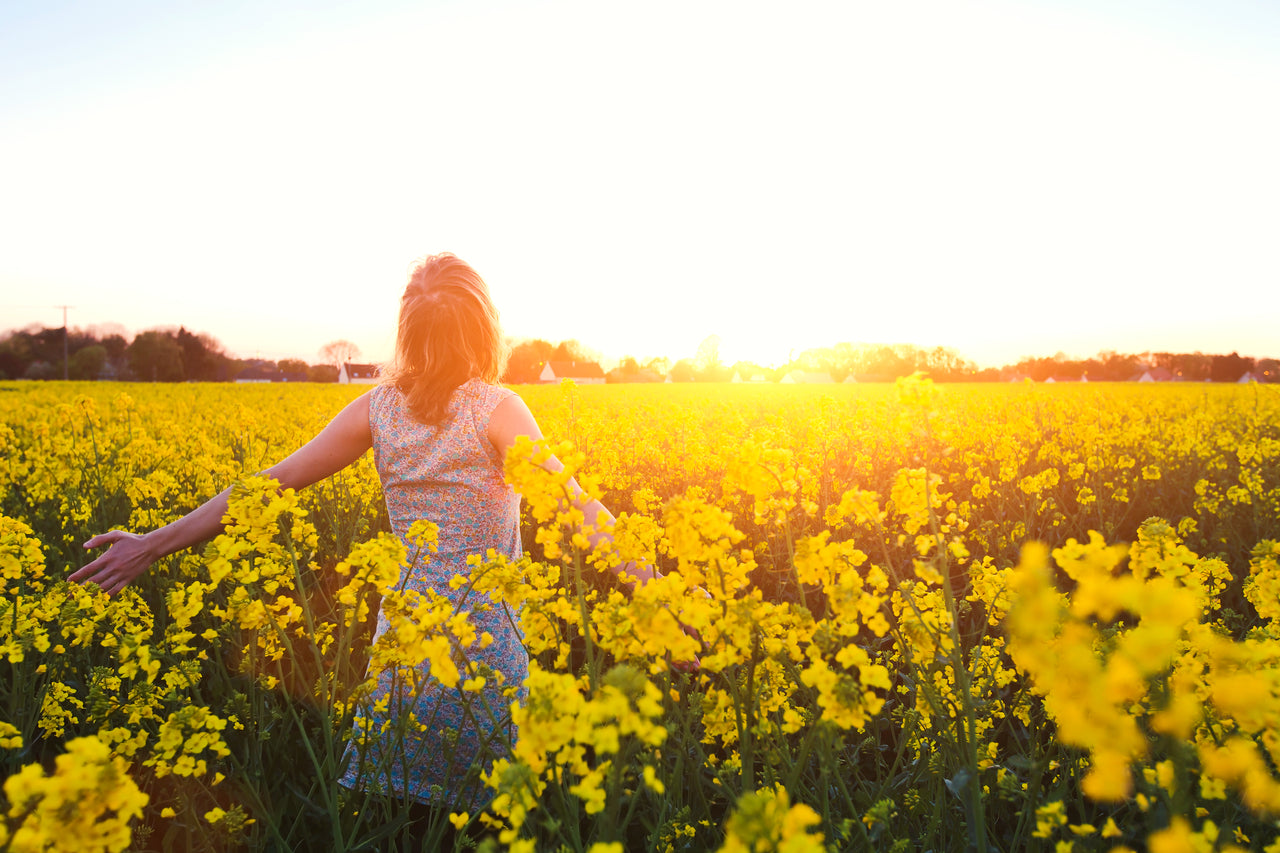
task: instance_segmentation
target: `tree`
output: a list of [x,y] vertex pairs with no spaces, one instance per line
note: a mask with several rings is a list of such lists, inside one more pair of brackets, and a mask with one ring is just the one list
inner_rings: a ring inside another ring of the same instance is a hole
[[606,381],[612,383],[623,382],[628,383],[661,381],[664,374],[644,368],[634,356],[626,356],[619,363],[617,367],[606,372]]
[[311,365],[308,369],[308,381],[326,383],[333,383],[337,382],[338,376],[338,369],[330,364],[317,364]]
[[670,377],[673,382],[687,382],[694,381],[696,377],[694,363],[688,359],[681,359],[674,364],[670,371]]
[[703,340],[700,344],[695,355],[694,364],[697,381],[716,382],[727,381],[730,377],[730,370],[722,364],[720,357],[720,348],[721,340],[718,335],[712,334]]
[[[924,355],[924,368],[933,379],[939,381],[957,381],[976,370],[975,365],[966,361],[952,349],[941,347],[936,347]],[[1063,374],[1069,375],[1075,372],[1073,368],[1068,366],[1069,362],[1061,361]]]
[[26,335],[20,332],[12,332],[0,342],[0,370],[5,376],[14,378],[23,376],[32,360],[32,355],[30,343]]
[[320,358],[340,370],[342,364],[352,362],[360,357],[362,351],[353,343],[344,339],[339,339],[326,344],[318,350]]
[[107,350],[103,346],[95,344],[81,348],[72,355],[69,361],[69,375],[71,379],[82,380],[97,380],[107,360]]
[[713,370],[721,366],[720,357],[720,348],[721,340],[718,335],[712,334],[707,337],[698,345],[694,360],[695,368],[700,371]]
[[61,364],[63,360],[63,353],[66,331],[61,327],[54,328],[43,328],[34,334],[37,340],[36,349],[39,358],[57,367],[57,374],[61,374]]
[[849,342],[842,342],[832,346],[830,360],[831,364],[830,371],[833,378],[837,381],[842,381],[850,375],[855,374],[864,368],[863,361],[859,349]]
[[572,339],[558,343],[548,360],[573,362],[582,361],[599,361],[599,354],[589,350],[576,340]]
[[117,379],[126,380],[132,378],[127,355],[129,341],[120,334],[110,334],[102,339],[100,343],[104,347],[107,357],[107,362],[100,374],[100,378]]
[[1228,355],[1212,355],[1212,360],[1210,378],[1216,382],[1237,382],[1243,374],[1254,369],[1254,358],[1242,357],[1234,351]]
[[882,344],[870,348],[864,355],[866,366],[866,372],[887,378],[892,378],[909,375],[922,367],[919,350],[910,345],[901,345],[893,346]]
[[129,343],[123,335],[113,334],[104,338],[100,341],[101,345],[105,348],[109,359],[113,360],[122,358],[126,353]]
[[173,336],[163,331],[153,330],[138,334],[128,348],[129,366],[140,381],[181,381],[185,378],[182,349]]
[[671,369],[671,363],[669,358],[664,356],[652,358],[644,364],[645,369],[660,377],[665,377]]
[[698,381],[707,382],[726,382],[730,380],[732,376],[732,370],[728,367],[722,364],[718,364],[695,372],[695,376]]
[[59,371],[55,368],[53,364],[43,360],[34,360],[26,368],[22,378],[37,380],[49,380],[59,377]]
[[1170,368],[1177,377],[1184,381],[1203,381],[1209,379],[1212,365],[1212,357],[1198,352],[1188,354],[1184,353],[1176,355]]
[[182,351],[184,370],[187,379],[195,381],[216,381],[225,373],[224,364],[226,359],[220,343],[207,334],[193,334],[181,326],[174,338]]
[[1099,377],[1090,377],[1091,379],[1100,378],[1109,381],[1126,381],[1132,378],[1134,374],[1139,372],[1139,362],[1136,356],[1129,354],[1121,354],[1113,350],[1107,350],[1099,353],[1098,358],[1101,362],[1103,375]]
[[550,342],[539,339],[521,341],[511,346],[503,381],[512,384],[527,384],[537,382],[541,372],[546,363],[551,360],[556,349]]
[[281,359],[278,363],[278,368],[282,373],[289,374],[300,374],[307,375],[309,368],[305,361],[298,359]]

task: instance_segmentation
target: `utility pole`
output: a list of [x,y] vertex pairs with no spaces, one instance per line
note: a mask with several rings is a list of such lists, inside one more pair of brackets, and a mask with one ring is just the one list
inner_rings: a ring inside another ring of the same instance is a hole
[[75,307],[67,305],[53,306],[61,309],[63,313],[64,353],[64,381],[69,380],[69,365],[68,344],[69,330],[67,324],[67,309]]

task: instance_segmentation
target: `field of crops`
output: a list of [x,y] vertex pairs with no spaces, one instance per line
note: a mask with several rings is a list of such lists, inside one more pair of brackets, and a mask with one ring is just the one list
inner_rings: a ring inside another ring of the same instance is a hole
[[[480,714],[519,726],[475,772],[486,795],[430,814],[429,845],[480,843],[516,851],[1280,850],[1280,390],[1260,385],[936,385],[916,379],[880,386],[567,386],[518,388],[568,467],[619,516],[615,554],[584,554],[558,480],[535,465],[537,446],[512,452],[507,475],[525,493],[525,559],[515,563],[483,554],[457,583],[473,608],[498,608],[520,623],[534,664],[526,685],[507,685],[509,707],[479,701],[496,673],[471,659],[484,643],[463,610],[395,588],[404,549],[390,533],[371,454],[337,477],[295,495],[253,476],[308,439],[357,392],[356,387],[0,383],[0,850],[359,850],[390,842],[411,813],[408,804],[380,792],[365,753],[368,684],[387,670],[415,690],[456,690]],[[88,559],[80,542],[116,526],[144,532],[169,522],[239,479],[226,532],[206,546],[172,556],[115,599],[62,580]],[[627,597],[598,563],[642,556],[667,575]],[[370,615],[381,599],[395,630],[370,645]],[[363,769],[355,790],[337,785],[346,761]],[[401,717],[400,731],[433,722]]]

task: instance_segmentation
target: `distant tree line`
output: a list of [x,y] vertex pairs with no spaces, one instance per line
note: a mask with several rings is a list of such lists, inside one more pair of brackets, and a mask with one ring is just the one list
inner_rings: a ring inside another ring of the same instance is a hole
[[[909,344],[858,344],[843,342],[832,346],[806,350],[773,371],[778,377],[796,370],[828,373],[835,382],[842,382],[851,375],[859,381],[886,381],[918,372],[925,373],[937,381],[963,381],[972,379],[997,377],[979,377],[980,372],[975,364],[964,359],[952,349],[941,347],[925,348]],[[745,376],[742,365],[735,365],[733,369]],[[766,378],[773,378],[767,370]],[[751,365],[752,369],[759,371],[758,367]]]
[[[1254,358],[1231,354],[1148,352],[1133,354],[1105,351],[1092,358],[1076,360],[1059,353],[1051,357],[1027,358],[1001,368],[980,369],[947,347],[844,343],[805,350],[781,365],[768,367],[745,360],[726,365],[720,358],[720,340],[714,334],[703,341],[694,357],[673,361],[660,357],[642,362],[628,355],[606,374],[608,381],[650,381],[705,382],[728,381],[736,374],[745,380],[777,381],[794,370],[825,373],[838,383],[852,375],[857,381],[888,381],[920,371],[939,381],[1001,381],[1016,378],[1063,381],[1128,381],[1149,368],[1164,368],[1174,380],[1234,382],[1249,371],[1265,382],[1280,381],[1280,363],[1274,358]],[[86,329],[36,326],[0,333],[0,378],[153,381],[233,381],[239,378],[271,378],[291,381],[336,382],[340,362],[358,359],[360,350],[348,341],[333,341],[319,351],[324,363],[309,364],[299,359],[235,359],[209,334],[192,332],[183,327],[143,331],[128,340],[123,327],[111,325]],[[600,356],[574,339],[553,343],[540,339],[509,341],[510,355],[503,381],[512,384],[536,383],[548,362],[600,361]]]
[[[719,339],[713,335],[702,343],[694,357],[653,365],[674,381],[728,381],[736,374],[744,381],[757,378],[775,382],[795,371],[826,373],[837,383],[851,376],[859,382],[890,381],[919,371],[940,382],[993,381],[1028,378],[1038,381],[1130,381],[1152,367],[1168,370],[1171,380],[1235,382],[1250,371],[1262,382],[1280,382],[1280,363],[1276,359],[1244,357],[1235,352],[1227,354],[1148,352],[1133,354],[1105,351],[1090,359],[1072,360],[1061,353],[1045,358],[1028,358],[1004,367],[981,369],[948,347],[925,348],[909,344],[864,344],[844,343],[806,350],[780,365],[768,367],[745,360],[726,365],[719,358]],[[635,381],[626,375],[641,370],[634,359],[625,359],[609,376],[620,381]]]
[[1195,353],[1144,352],[1136,355],[1104,350],[1095,357],[1082,360],[1069,359],[1061,353],[1045,358],[1027,358],[1012,366],[1012,371],[1037,381],[1054,380],[1123,381],[1128,380],[1150,368],[1162,368],[1168,371],[1172,379],[1183,381],[1237,382],[1245,373],[1252,372],[1261,381],[1276,382],[1280,377],[1280,363],[1274,358],[1255,358],[1240,356],[1236,351],[1226,355]]
[[941,347],[925,348],[909,344],[858,344],[843,342],[831,346],[804,350],[781,365],[767,367],[748,360],[723,365],[719,357],[719,339],[713,335],[702,342],[693,358],[680,359],[671,366],[672,381],[728,381],[736,374],[744,381],[759,379],[775,382],[796,371],[827,374],[838,384],[851,376],[858,381],[889,381],[918,372],[925,373],[937,381],[999,380],[999,371],[982,371],[951,349]]
[[227,355],[222,345],[209,334],[192,332],[184,328],[143,330],[130,340],[121,327],[112,326],[84,329],[48,328],[33,326],[0,335],[0,379],[35,379],[110,380],[156,382],[204,381],[211,382],[232,381],[249,371],[283,375],[292,381],[334,382],[337,377],[337,366],[332,364],[309,365],[302,360],[287,359],[276,362],[260,359],[238,359]]
[[541,339],[531,339],[516,341],[508,341],[509,355],[506,369],[501,381],[510,384],[523,384],[536,383],[548,362],[571,362],[598,361],[600,356],[575,340],[562,341],[556,345]]

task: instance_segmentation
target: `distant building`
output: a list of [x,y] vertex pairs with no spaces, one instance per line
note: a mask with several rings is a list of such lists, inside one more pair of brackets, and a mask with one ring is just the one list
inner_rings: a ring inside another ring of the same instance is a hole
[[730,381],[733,383],[763,383],[767,382],[767,378],[763,374],[757,373],[751,374],[745,379],[739,371],[735,371]]
[[1173,373],[1169,369],[1162,367],[1154,367],[1152,368],[1147,368],[1131,377],[1130,381],[1143,382],[1166,382],[1173,381],[1174,377]]
[[539,376],[539,382],[552,383],[565,379],[571,379],[578,384],[603,384],[606,380],[604,372],[598,363],[587,361],[582,362],[572,361],[550,361],[544,367]]
[[348,363],[344,362],[339,369],[338,382],[342,384],[375,384],[379,381],[377,365]]

